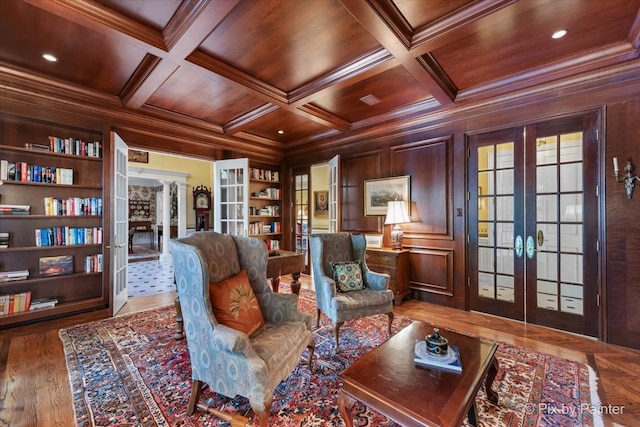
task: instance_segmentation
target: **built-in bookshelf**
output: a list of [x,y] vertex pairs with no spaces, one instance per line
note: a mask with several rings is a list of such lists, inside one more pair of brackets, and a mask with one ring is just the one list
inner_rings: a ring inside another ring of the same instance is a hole
[[281,249],[282,233],[282,189],[280,175],[280,171],[275,168],[266,168],[250,167],[249,170],[250,195],[249,200],[249,236],[258,237],[264,240],[269,250],[274,251]]
[[0,313],[0,327],[38,320],[107,306],[108,300],[102,269],[103,239],[103,140],[102,131],[4,114],[0,114],[0,228],[0,295],[4,302],[13,301],[13,310]]

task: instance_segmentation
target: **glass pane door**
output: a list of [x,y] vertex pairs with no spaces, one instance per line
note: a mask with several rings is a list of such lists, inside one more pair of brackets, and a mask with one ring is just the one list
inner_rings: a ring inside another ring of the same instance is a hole
[[221,233],[243,236],[248,236],[248,184],[249,180],[247,159],[235,159],[229,160],[216,161],[214,164],[214,230]]
[[538,324],[590,335],[597,335],[598,256],[597,251],[597,168],[594,163],[597,158],[597,141],[589,136],[588,122],[582,118],[572,118],[527,127],[528,140],[527,152],[535,162],[527,173],[526,193],[531,195],[527,200],[528,215],[526,252],[527,290],[527,319]]
[[516,174],[516,157],[521,158],[522,146],[516,132],[510,131],[474,138],[470,164],[477,183],[470,193],[470,209],[477,211],[477,219],[470,228],[470,237],[473,236],[474,257],[472,257],[474,276],[471,282],[471,305],[473,309],[518,319],[524,319],[524,311],[522,303],[524,297],[522,261],[516,262],[523,254],[516,249],[516,241],[521,241],[523,232],[522,211],[522,200],[515,188],[522,185],[522,176]]
[[469,257],[468,262],[469,300],[471,309],[588,335],[598,335],[598,256],[597,252],[598,226],[596,114],[585,116],[566,118],[510,130],[472,136],[469,140],[469,211],[478,213],[468,224]]
[[309,175],[306,173],[305,173],[294,176],[295,192],[295,203],[294,208],[296,229],[295,227],[295,244],[296,252],[304,254],[305,264],[305,271],[308,271],[309,260],[308,257],[308,245],[309,223],[308,210],[309,212]]

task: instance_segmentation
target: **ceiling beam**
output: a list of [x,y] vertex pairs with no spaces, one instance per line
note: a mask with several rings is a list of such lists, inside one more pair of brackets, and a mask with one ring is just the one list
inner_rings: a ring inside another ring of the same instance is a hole
[[[431,74],[413,55],[398,36],[394,29],[390,28],[377,11],[365,0],[339,0],[344,8],[368,31],[377,39],[379,43],[391,53],[412,76],[418,82],[442,105],[447,105],[452,103],[456,96],[450,92],[456,88],[441,86],[442,80],[435,80]],[[437,73],[445,74],[442,70]]]

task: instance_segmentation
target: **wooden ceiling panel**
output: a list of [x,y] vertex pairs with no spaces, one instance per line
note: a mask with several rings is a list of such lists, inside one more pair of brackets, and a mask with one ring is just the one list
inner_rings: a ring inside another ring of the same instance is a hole
[[405,0],[392,0],[395,5],[414,30],[417,30],[435,22],[460,8],[472,2],[474,0],[431,0],[427,1]]
[[[391,111],[429,99],[431,95],[401,66],[397,66],[388,70],[340,90],[332,92],[315,100],[312,104],[352,123],[384,114]],[[362,100],[363,98],[378,103],[371,105]]]
[[241,2],[230,15],[202,44],[200,50],[229,64],[256,78],[287,92],[291,91],[337,68],[344,63],[378,47],[379,43],[349,15],[337,0],[291,1],[262,0],[258,5],[254,2]]
[[[96,32],[30,5],[19,1],[0,1],[0,37],[1,43],[0,60],[40,72],[55,78],[114,95],[118,95],[131,75],[144,58],[146,52],[134,47],[117,43],[109,36]],[[46,53],[51,54],[58,58],[56,62],[45,61],[41,56]]]
[[[259,137],[284,143],[310,138],[318,134],[333,130],[332,129],[310,120],[298,114],[279,109],[263,116],[253,121],[243,129],[245,133],[248,133]],[[283,130],[285,134],[278,134],[278,130]]]
[[[71,91],[86,105],[94,102],[96,107],[110,109],[117,96],[124,111],[143,123],[147,113],[171,123],[189,123],[189,129],[204,129],[202,135],[218,132],[211,140],[247,144],[240,151],[247,152],[262,146],[277,150],[303,150],[307,143],[333,144],[338,137],[355,138],[363,132],[385,132],[401,128],[413,118],[486,101],[526,88],[598,75],[626,61],[640,61],[640,0],[175,0],[0,0],[0,79],[5,86],[33,84],[34,98],[42,90],[65,101]],[[567,36],[557,41],[549,38],[556,29],[568,29]],[[46,52],[59,56],[56,63],[45,62],[40,56]],[[379,102],[369,106],[360,99],[374,96]]]
[[232,85],[225,79],[214,74],[198,70],[193,67],[182,67],[175,71],[148,100],[148,104],[163,109],[210,122],[220,126],[263,105],[265,102],[250,95],[248,91],[240,89],[238,86]]
[[[610,44],[627,40],[631,26],[640,6],[640,0],[609,0],[605,2],[588,0],[563,0],[551,2],[533,1],[517,2],[454,31],[446,36],[446,42],[432,52],[437,62],[447,73],[458,89],[462,90],[489,82],[494,81],[550,63],[567,59],[583,53],[605,48]],[[567,36],[554,41],[550,36],[560,28],[568,31]]]
[[181,4],[181,0],[146,0],[142,1],[124,0],[95,0],[99,3],[141,23],[157,31],[162,31]]

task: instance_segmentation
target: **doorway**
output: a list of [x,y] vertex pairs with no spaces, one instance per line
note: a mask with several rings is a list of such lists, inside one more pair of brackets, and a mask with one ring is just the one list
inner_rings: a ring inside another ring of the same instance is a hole
[[469,137],[469,212],[478,215],[470,215],[468,260],[469,304],[470,309],[591,336],[598,335],[599,254],[597,249],[599,222],[597,175],[598,141],[598,115],[594,113],[582,116],[566,118]]

